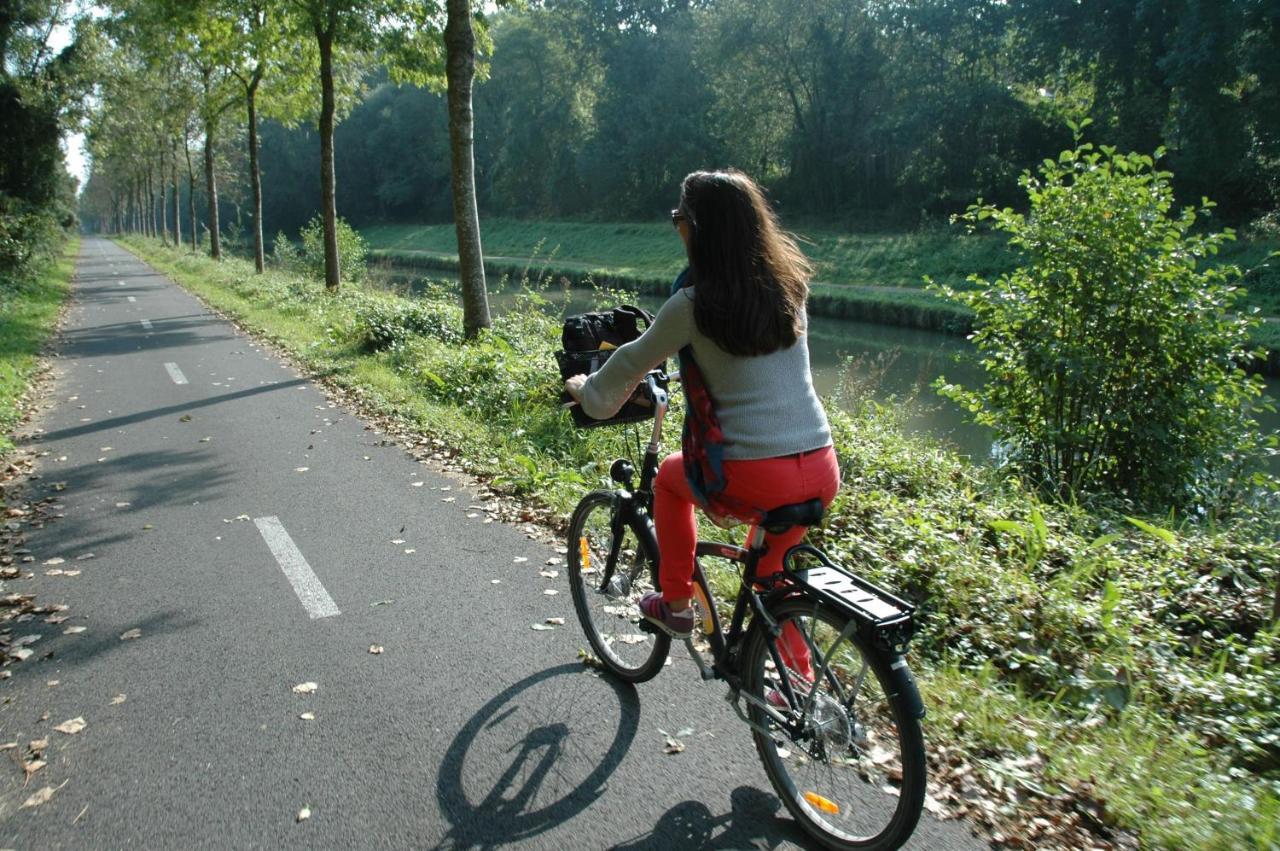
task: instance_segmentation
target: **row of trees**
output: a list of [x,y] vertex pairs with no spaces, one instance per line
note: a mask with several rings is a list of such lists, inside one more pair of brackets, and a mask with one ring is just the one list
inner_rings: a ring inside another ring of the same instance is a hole
[[[465,289],[467,334],[489,325],[472,170],[471,87],[475,71],[476,37],[470,0],[448,0],[444,4],[405,0],[111,0],[111,16],[103,24],[113,48],[102,66],[99,105],[90,122],[89,145],[94,169],[82,206],[104,230],[141,232],[177,242],[183,239],[182,198],[187,202],[187,228],[194,249],[204,228],[212,257],[222,257],[220,179],[226,172],[219,153],[231,141],[243,142],[242,192],[248,194],[252,251],[258,272],[264,270],[263,186],[259,156],[259,124],[267,118],[285,127],[313,123],[319,138],[319,210],[323,223],[326,287],[333,292],[340,286],[333,128],[358,99],[361,80],[375,68],[398,83],[447,92],[454,202]],[[198,215],[195,159],[203,159],[204,221]]]
[[[11,287],[20,287],[33,263],[51,254],[75,220],[75,182],[65,170],[60,145],[63,129],[77,120],[92,75],[98,42],[91,26],[71,28],[74,9],[70,0],[5,0],[0,5],[0,310]],[[54,34],[61,29],[70,33],[63,47],[57,46]]]
[[[1067,122],[1093,118],[1092,134],[1126,151],[1165,148],[1181,199],[1216,198],[1218,215],[1239,222],[1275,209],[1280,193],[1280,4],[1272,0],[1111,0],[1083,3],[1073,0],[541,0],[493,17],[491,74],[476,90],[476,170],[481,208],[506,215],[651,217],[668,208],[678,179],[693,168],[729,163],[763,178],[790,214],[915,225],[921,217],[960,211],[976,197],[1018,205],[1020,172],[1072,143]],[[446,220],[450,214],[445,101],[377,69],[364,81],[369,93],[337,131],[338,203],[352,222]],[[315,128],[268,122],[263,135],[263,165],[274,186],[265,211],[270,230],[299,228],[316,210],[312,187],[296,185],[317,160]]]

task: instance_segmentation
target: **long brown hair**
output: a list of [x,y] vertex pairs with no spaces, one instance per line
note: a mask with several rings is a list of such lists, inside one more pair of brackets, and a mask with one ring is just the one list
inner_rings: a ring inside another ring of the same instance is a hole
[[781,228],[760,187],[741,171],[731,170],[691,172],[682,182],[680,207],[691,228],[688,250],[690,263],[689,282],[694,285],[694,315],[698,330],[732,355],[749,356],[765,354],[793,345],[802,333],[802,319],[812,267],[791,236]]

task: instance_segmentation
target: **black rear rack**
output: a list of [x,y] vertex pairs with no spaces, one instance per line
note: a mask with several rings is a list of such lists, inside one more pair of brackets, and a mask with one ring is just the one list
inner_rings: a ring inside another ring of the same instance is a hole
[[[912,604],[847,571],[831,562],[824,552],[806,543],[792,548],[784,556],[784,567],[789,580],[823,602],[851,616],[859,623],[861,632],[883,649],[897,653],[903,653],[914,631],[912,615],[916,609]],[[792,566],[793,559],[798,556],[813,557],[821,566],[797,569]]]

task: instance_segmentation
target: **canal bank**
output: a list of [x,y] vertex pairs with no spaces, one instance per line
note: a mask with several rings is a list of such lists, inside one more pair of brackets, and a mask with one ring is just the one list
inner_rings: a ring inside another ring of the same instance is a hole
[[[962,338],[973,330],[973,314],[967,308],[920,290],[901,287],[855,286],[813,282],[808,306],[812,316],[939,333]],[[493,280],[508,279],[518,281],[526,278],[555,281],[558,286],[588,289],[592,286],[614,288],[654,297],[664,297],[670,290],[671,279],[639,274],[624,274],[614,270],[567,262],[548,263],[510,257],[486,256],[485,273]],[[459,272],[456,255],[423,250],[391,249],[372,249],[369,253],[371,264],[395,272]],[[1245,366],[1249,371],[1261,373],[1271,379],[1280,378],[1280,346],[1273,341],[1280,340],[1280,321],[1269,319],[1260,334],[1254,334],[1265,356]]]

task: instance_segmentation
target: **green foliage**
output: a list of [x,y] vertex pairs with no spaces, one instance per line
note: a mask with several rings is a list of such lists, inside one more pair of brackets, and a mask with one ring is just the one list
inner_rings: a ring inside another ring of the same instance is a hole
[[[358,283],[364,279],[366,269],[365,258],[367,250],[365,240],[344,219],[339,218],[336,223],[338,251],[341,279],[353,283]],[[312,275],[323,280],[325,266],[323,220],[317,215],[299,232],[302,244],[301,257],[305,268]]]
[[[12,448],[10,431],[23,413],[21,403],[36,367],[41,350],[55,327],[59,311],[68,292],[78,240],[73,240],[64,248],[62,259],[44,252],[24,263],[17,274],[0,274],[0,456]],[[4,245],[6,217],[0,213],[0,245]]]
[[64,233],[58,222],[54,208],[27,203],[0,192],[0,290],[15,286],[31,272],[33,265],[49,258],[63,238]]
[[274,266],[287,271],[298,272],[303,270],[302,257],[298,247],[293,243],[283,231],[278,231],[272,242],[271,259]]
[[446,343],[458,343],[461,339],[462,316],[461,310],[438,300],[424,301],[397,299],[385,299],[373,297],[362,302],[355,312],[355,329],[361,344],[370,351],[402,348],[415,337],[428,337]]
[[1151,157],[1085,144],[1022,176],[1031,206],[1028,214],[979,202],[962,217],[971,227],[990,219],[1021,257],[1021,266],[993,280],[974,279],[975,290],[943,292],[974,310],[978,328],[973,337],[989,379],[983,388],[967,389],[939,381],[940,391],[968,409],[977,421],[993,428],[1007,447],[1008,460],[1026,480],[1062,499],[1098,494],[1130,501],[1143,509],[1227,507],[1253,487],[1264,453],[1253,416],[1263,383],[1239,369],[1251,356],[1248,333],[1257,320],[1236,312],[1238,269],[1205,263],[1233,233],[1200,234],[1194,227],[1212,204],[1175,210],[1170,173],[1158,170]]

